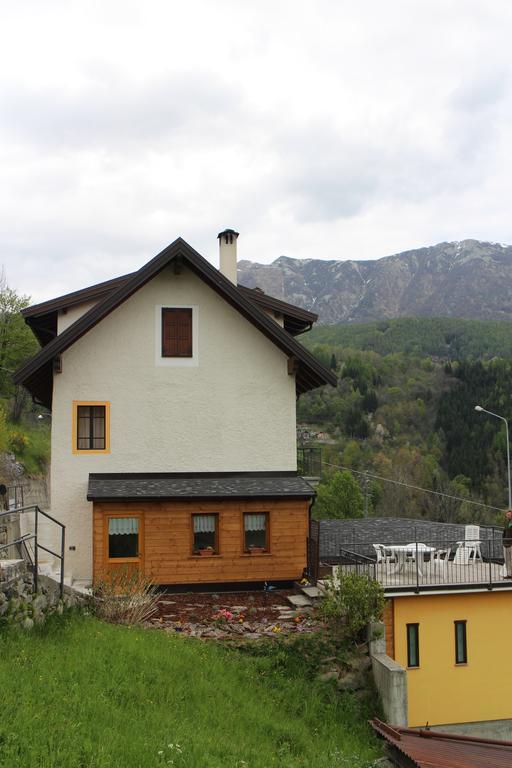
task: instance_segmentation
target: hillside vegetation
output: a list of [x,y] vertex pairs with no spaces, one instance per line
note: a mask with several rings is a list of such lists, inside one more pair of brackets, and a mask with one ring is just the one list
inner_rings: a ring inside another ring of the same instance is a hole
[[307,346],[322,345],[354,348],[365,351],[372,351],[382,355],[398,353],[421,357],[432,356],[445,360],[488,359],[495,357],[512,357],[512,321],[489,321],[434,317],[430,318],[420,318],[412,317],[368,323],[351,325],[319,326],[312,329],[303,339]]
[[[304,339],[318,358],[326,365],[336,369],[339,379],[337,388],[325,387],[302,396],[298,405],[298,420],[313,432],[328,433],[321,447],[325,473],[343,467],[379,476],[382,480],[373,480],[367,484],[359,477],[370,511],[379,515],[423,516],[439,520],[493,523],[502,518],[498,511],[413,490],[385,480],[390,480],[484,503],[493,507],[505,508],[507,501],[505,433],[502,421],[474,411],[476,404],[512,419],[512,400],[510,396],[512,360],[495,356],[508,350],[507,328],[512,330],[509,324],[435,319],[412,319],[360,326],[341,326],[317,329]],[[476,354],[480,344],[487,352]]]
[[14,454],[16,460],[26,473],[32,475],[40,475],[45,473],[49,459],[50,445],[50,437],[49,418],[38,418],[43,409],[33,405],[27,392],[23,388],[12,383],[12,374],[21,364],[38,350],[38,343],[19,312],[30,303],[28,297],[20,296],[7,285],[5,279],[0,279],[0,482],[10,484],[18,476],[19,470],[7,456]]

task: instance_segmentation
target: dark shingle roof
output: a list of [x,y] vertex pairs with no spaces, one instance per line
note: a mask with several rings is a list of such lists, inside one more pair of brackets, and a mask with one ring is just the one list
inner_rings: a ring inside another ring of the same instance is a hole
[[53,360],[67,349],[160,272],[174,262],[178,269],[184,263],[290,358],[296,362],[295,380],[297,395],[325,384],[337,385],[336,376],[324,366],[289,333],[281,327],[221,273],[182,239],[178,238],[127,280],[106,296],[44,347],[15,372],[12,380],[17,384],[23,384],[40,403],[51,409],[53,386]]
[[233,498],[276,498],[283,497],[312,498],[315,494],[313,488],[302,478],[293,473],[281,472],[269,473],[165,473],[135,474],[121,473],[117,474],[97,473],[90,474],[87,497],[89,501],[142,500],[161,500],[179,498],[203,499],[228,497]]
[[[454,542],[465,538],[465,524],[445,523],[423,519],[390,517],[378,518],[369,517],[358,519],[332,519],[320,521],[319,533],[320,539],[320,559],[334,563],[340,556],[340,547],[350,550],[352,546],[359,553],[370,557],[374,557],[373,543],[394,544],[407,544],[412,541],[433,542]],[[492,527],[480,526],[480,538],[495,540],[501,552],[501,537],[495,533]]]

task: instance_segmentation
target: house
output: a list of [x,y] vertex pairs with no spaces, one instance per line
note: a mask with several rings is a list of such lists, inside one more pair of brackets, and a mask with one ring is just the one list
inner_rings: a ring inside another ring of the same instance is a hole
[[157,584],[282,581],[300,578],[305,565],[309,510],[315,492],[296,472],[295,401],[302,392],[337,381],[294,337],[311,328],[317,316],[259,291],[237,286],[237,232],[226,230],[220,234],[220,270],[216,269],[180,237],[136,272],[30,307],[22,312],[42,347],[15,375],[15,381],[26,386],[36,402],[52,411],[51,514],[66,526],[65,575],[78,583],[87,584],[122,566],[139,569]]
[[355,570],[381,582],[386,600],[383,621],[383,637],[375,640],[372,664],[388,721],[397,726],[432,727],[448,731],[472,732],[480,736],[512,737],[512,705],[509,693],[510,682],[502,646],[512,634],[512,584],[504,579],[501,529],[484,526],[479,527],[478,551],[468,538],[465,526],[401,518],[368,518],[359,520],[322,521],[312,526],[311,534],[319,541],[319,564],[336,564],[343,571]]

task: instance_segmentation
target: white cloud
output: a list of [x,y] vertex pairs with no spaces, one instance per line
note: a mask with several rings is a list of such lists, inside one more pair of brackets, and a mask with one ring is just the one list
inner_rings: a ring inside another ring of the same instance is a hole
[[371,258],[448,239],[471,237],[512,242],[508,203],[511,191],[511,67],[508,51],[512,7],[504,0],[416,0],[361,0],[356,4],[348,0],[264,0],[251,4],[225,0],[192,0],[186,5],[166,0],[48,0],[44,3],[26,0],[3,7],[0,39],[0,247],[9,282],[38,300],[137,268],[179,234],[211,260],[216,261],[216,233],[228,225],[240,230],[240,257],[269,262],[283,253],[300,258]]

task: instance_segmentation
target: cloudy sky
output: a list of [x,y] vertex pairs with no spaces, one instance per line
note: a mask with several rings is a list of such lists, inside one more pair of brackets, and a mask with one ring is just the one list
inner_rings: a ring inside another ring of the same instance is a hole
[[137,268],[179,235],[216,264],[218,231],[228,226],[240,230],[239,257],[267,263],[284,254],[298,258],[371,259],[440,241],[473,238],[512,243],[512,60],[510,53],[512,2],[505,0],[207,0],[0,0],[0,256],[10,285],[39,301]]

